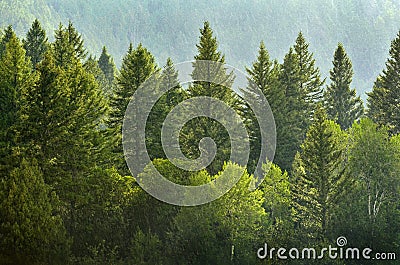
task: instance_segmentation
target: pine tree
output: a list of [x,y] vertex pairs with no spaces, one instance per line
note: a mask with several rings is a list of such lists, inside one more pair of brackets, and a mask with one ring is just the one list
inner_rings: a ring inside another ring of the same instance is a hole
[[86,58],[87,54],[82,37],[77,31],[74,27],[71,20],[66,28],[60,23],[58,28],[55,32],[55,40],[53,44],[53,48],[55,52],[54,54],[56,59],[57,65],[65,67],[71,63],[73,58],[82,61]]
[[297,154],[293,166],[292,183],[294,183],[292,188],[294,207],[296,214],[298,229],[315,239],[324,239],[327,235],[330,217],[334,210],[347,182],[347,178],[344,172],[342,163],[344,146],[344,136],[339,126],[332,121],[328,120],[325,111],[319,106],[316,110],[312,124],[308,130],[306,138],[301,146],[301,152]]
[[117,78],[117,83],[111,96],[110,103],[111,108],[107,122],[110,129],[112,145],[112,149],[114,154],[117,169],[122,170],[121,174],[125,175],[129,174],[123,155],[122,142],[122,125],[126,109],[135,92],[145,80],[158,70],[153,55],[140,43],[135,50],[131,43],[128,50],[128,51],[124,58],[123,57],[122,65],[119,76]]
[[[225,62],[225,58],[218,50],[218,43],[216,37],[214,37],[209,22],[206,21],[200,31],[199,43],[196,46],[199,53],[193,58],[196,60],[193,64],[192,78],[195,80],[211,80],[210,82],[200,81],[195,81],[193,85],[189,87],[188,91],[189,97],[197,97],[202,96],[211,97],[222,101],[235,110],[239,110],[239,102],[238,98],[230,88],[233,83],[234,77],[232,73],[226,73],[226,69],[222,66]],[[211,174],[215,174],[221,169],[224,162],[229,160],[230,150],[230,141],[228,133],[222,125],[218,122],[209,118],[210,114],[214,112],[215,107],[209,104],[209,108],[206,110],[205,117],[199,117],[191,120],[185,124],[185,127],[181,134],[182,138],[183,153],[190,158],[196,158],[200,156],[200,152],[198,144],[202,138],[209,137],[213,139],[216,144],[218,150],[213,162],[209,165],[208,169]],[[209,157],[208,150],[203,150],[205,157]],[[214,65],[203,61],[213,61],[218,63]]]
[[153,107],[151,112],[147,120],[146,129],[146,145],[148,149],[150,158],[165,158],[165,157],[161,141],[161,132],[164,121],[171,110],[182,101],[187,98],[187,94],[185,90],[183,90],[179,82],[177,69],[176,71],[172,59],[168,58],[160,77],[160,85],[161,89],[172,88],[164,93]]
[[336,121],[341,127],[344,130],[350,127],[354,121],[360,117],[363,111],[363,106],[360,97],[357,97],[355,89],[351,89],[350,86],[353,74],[351,59],[348,57],[342,44],[339,43],[334,55],[333,68],[330,72],[330,78],[332,82],[327,88],[324,94],[326,110],[329,118],[332,119],[336,119]]
[[300,150],[300,146],[305,136],[306,129],[305,128],[309,122],[305,91],[301,89],[301,83],[300,70],[297,56],[291,47],[289,51],[286,55],[280,69],[279,77],[278,78],[279,82],[278,87],[283,90],[285,99],[278,111],[283,117],[283,118],[277,126],[277,147],[274,162],[284,170],[290,171],[292,163],[296,153]]
[[[299,69],[300,79],[300,90],[304,93],[306,105],[305,108],[307,108],[308,116],[311,120],[317,102],[321,100],[323,95],[322,92],[322,86],[325,80],[321,80],[320,70],[315,66],[315,60],[313,57],[313,53],[309,53],[309,45],[303,35],[301,31],[300,31],[296,39],[295,44],[293,48],[298,58]],[[310,123],[306,125],[306,129],[307,128]]]
[[23,159],[19,166],[13,170],[9,175],[0,181],[0,209],[1,213],[0,220],[0,258],[3,264],[65,264],[68,259],[69,240],[67,239],[64,226],[60,217],[56,212],[54,207],[57,197],[51,190],[49,185],[45,184],[42,173],[34,161],[32,162]]
[[33,72],[29,60],[25,56],[25,52],[19,40],[13,32],[9,41],[6,45],[6,49],[0,60],[0,111],[1,115],[0,120],[0,172],[11,166],[16,162],[11,156],[13,148],[16,147],[16,141],[19,136],[16,129],[17,125],[20,121],[21,113],[21,99],[24,92],[34,88],[38,76]]
[[[274,116],[276,126],[281,126],[281,117],[282,107],[284,103],[284,92],[278,85],[279,63],[271,61],[268,53],[263,42],[261,42],[259,48],[257,59],[253,64],[251,68],[246,68],[249,78],[248,86],[241,90],[245,98],[259,103],[257,104],[264,104],[260,98],[263,95],[258,95],[257,91],[261,90],[264,96],[267,100],[270,106]],[[261,134],[257,119],[247,103],[242,110],[242,116],[246,121],[248,130],[250,133],[250,146],[251,150],[250,155],[250,163],[248,169],[252,173],[257,165],[261,150]],[[266,157],[261,157],[261,163],[265,161]]]
[[375,82],[372,92],[368,93],[368,111],[367,115],[376,123],[389,126],[390,131],[392,134],[396,134],[400,132],[400,110],[398,104],[400,97],[400,92],[399,88],[400,84],[399,74],[400,70],[400,30],[396,38],[391,42],[391,46],[389,52],[389,57],[386,62],[386,69],[380,74]]
[[44,55],[48,48],[48,39],[47,39],[45,30],[41,28],[40,22],[36,19],[35,19],[31,27],[26,36],[26,40],[23,40],[23,45],[26,51],[26,55],[31,58],[30,59],[34,68],[35,68],[38,63],[42,60]]
[[102,52],[99,58],[98,63],[100,68],[103,72],[105,76],[109,83],[110,84],[112,84],[114,82],[116,70],[114,62],[111,56],[109,55],[105,46],[103,46]]
[[6,49],[6,45],[11,39],[14,34],[15,36],[15,31],[14,33],[12,25],[9,25],[4,31],[4,32],[1,39],[0,46],[0,55],[2,55]]

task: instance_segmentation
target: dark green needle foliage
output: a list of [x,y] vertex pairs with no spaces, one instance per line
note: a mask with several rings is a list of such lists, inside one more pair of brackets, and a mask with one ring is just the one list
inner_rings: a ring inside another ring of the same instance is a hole
[[329,118],[335,120],[341,127],[344,130],[350,127],[353,123],[356,120],[363,114],[363,104],[360,98],[356,96],[356,91],[350,87],[352,81],[353,73],[352,64],[350,59],[347,55],[343,45],[339,43],[334,55],[333,68],[330,72],[331,83],[325,91],[324,95],[325,105]]

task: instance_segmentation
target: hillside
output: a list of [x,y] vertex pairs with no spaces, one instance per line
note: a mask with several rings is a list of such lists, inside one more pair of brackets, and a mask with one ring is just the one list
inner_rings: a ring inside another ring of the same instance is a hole
[[130,42],[137,43],[142,42],[156,57],[161,66],[169,56],[176,62],[192,59],[198,36],[198,29],[204,20],[209,20],[220,43],[221,50],[226,54],[227,63],[242,68],[254,60],[259,42],[263,39],[272,57],[280,61],[293,43],[298,32],[302,31],[310,43],[310,47],[324,76],[328,77],[334,50],[338,42],[343,43],[353,63],[355,73],[353,85],[365,100],[364,91],[370,91],[377,74],[383,69],[390,42],[395,36],[400,27],[400,2],[393,0],[356,0],[342,1],[334,0],[324,1],[314,0],[308,1],[290,0],[284,5],[279,0],[263,1],[253,0],[244,2],[232,0],[216,1],[195,1],[173,0],[169,1],[151,0],[146,1],[126,0],[108,0],[88,1],[68,0],[64,1],[52,0],[31,0],[19,1],[3,0],[0,4],[0,28],[12,23],[18,34],[23,36],[36,16],[51,35],[60,22],[65,23],[70,19],[83,35],[89,51],[98,56],[102,45],[106,45],[118,65]]

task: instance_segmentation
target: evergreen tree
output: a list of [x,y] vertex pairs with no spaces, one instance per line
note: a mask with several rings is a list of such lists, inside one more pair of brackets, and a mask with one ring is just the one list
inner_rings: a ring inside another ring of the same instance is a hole
[[19,40],[13,32],[9,41],[6,45],[6,49],[0,60],[0,111],[1,115],[0,120],[0,171],[6,170],[16,162],[14,158],[11,157],[12,151],[16,146],[16,141],[19,136],[16,129],[17,125],[20,121],[21,113],[21,99],[24,92],[34,88],[38,76],[33,72],[29,60],[25,56],[25,52]]
[[57,65],[65,67],[71,63],[73,59],[76,59],[82,61],[86,58],[87,54],[82,37],[77,31],[74,27],[71,20],[66,28],[60,23],[58,28],[55,32],[55,40],[53,44],[53,48],[55,52],[54,55],[55,56]]
[[[234,79],[232,72],[228,74],[223,66],[225,59],[218,50],[218,43],[216,37],[214,37],[209,22],[206,21],[200,31],[199,43],[196,46],[199,53],[193,58],[196,60],[193,64],[192,78],[195,80],[202,80],[207,79],[211,82],[199,81],[195,81],[193,85],[189,87],[188,91],[189,97],[195,97],[202,96],[211,97],[222,101],[232,108],[238,110],[239,108],[239,102],[238,98],[230,88]],[[209,137],[213,139],[218,149],[215,157],[213,161],[208,167],[209,173],[214,174],[220,171],[224,162],[229,160],[230,152],[230,141],[229,136],[225,128],[218,122],[207,117],[198,117],[187,122],[181,133],[182,137],[181,140],[183,148],[183,153],[190,158],[197,158],[200,154],[198,144],[202,138]],[[205,114],[209,116],[215,108],[211,104]],[[203,61],[213,61],[219,63],[219,65],[213,65]],[[203,149],[206,158],[210,155]]]
[[[313,53],[310,53],[308,48],[309,46],[301,31],[300,31],[296,39],[295,44],[293,48],[298,58],[299,71],[300,79],[300,90],[304,93],[306,105],[305,107],[307,110],[309,119],[311,120],[317,102],[321,100],[323,95],[322,92],[322,86],[325,80],[321,80],[320,71],[315,65],[315,60],[313,57]],[[310,123],[309,121],[304,128],[307,128]]]
[[140,43],[135,50],[131,43],[128,50],[128,51],[124,58],[123,57],[122,65],[119,76],[117,78],[117,83],[111,96],[110,103],[111,111],[110,109],[109,117],[107,122],[110,129],[110,133],[114,135],[111,138],[113,151],[115,159],[115,166],[120,170],[122,170],[121,174],[129,174],[123,155],[122,142],[122,125],[126,109],[135,92],[145,80],[158,70],[153,55]]
[[289,171],[291,167],[295,154],[300,150],[300,146],[305,136],[305,126],[309,123],[308,118],[308,112],[305,91],[301,89],[301,85],[300,70],[297,56],[292,48],[290,48],[289,53],[285,56],[283,64],[281,66],[278,79],[279,81],[278,87],[283,90],[285,100],[278,111],[284,117],[277,126],[277,147],[274,162],[283,169]]
[[34,162],[31,163],[24,159],[19,166],[11,171],[11,173],[0,181],[0,209],[1,213],[0,220],[0,258],[2,264],[64,264],[68,261],[69,251],[69,241],[66,236],[62,221],[59,215],[55,214],[54,204],[57,199],[55,194],[51,191],[50,187],[44,183],[42,172]]
[[352,68],[352,64],[344,49],[343,45],[339,43],[334,55],[333,68],[330,72],[330,78],[332,82],[327,88],[324,94],[326,110],[329,118],[332,119],[336,119],[336,121],[341,127],[344,130],[350,127],[354,121],[360,117],[363,111],[363,106],[360,97],[357,97],[355,89],[351,89],[350,85],[352,81],[353,72]]
[[368,93],[368,116],[374,121],[379,124],[389,126],[390,131],[392,134],[396,134],[400,132],[400,110],[398,106],[398,102],[400,98],[400,92],[399,88],[400,84],[399,74],[400,70],[400,30],[395,39],[391,42],[391,46],[389,52],[389,57],[386,62],[386,68],[378,77],[374,85],[372,92]]
[[9,25],[4,31],[4,32],[1,39],[0,46],[0,55],[2,55],[6,49],[6,45],[11,39],[14,34],[15,36],[15,31],[14,33],[12,25]]
[[103,46],[101,55],[100,56],[98,62],[100,68],[103,72],[109,84],[112,84],[114,81],[116,70],[114,62],[111,56],[109,55],[105,46]]
[[[267,100],[270,106],[274,116],[276,126],[278,127],[277,131],[280,132],[280,128],[282,119],[282,108],[284,105],[284,95],[278,84],[279,64],[271,61],[268,53],[263,42],[261,42],[258,53],[257,60],[253,63],[251,68],[246,68],[249,78],[248,86],[244,89],[241,90],[246,99],[259,102],[259,104],[265,104],[258,98],[262,96],[257,93],[258,89],[262,91],[263,95]],[[257,119],[247,103],[242,110],[242,117],[246,120],[247,126],[250,136],[250,146],[251,150],[250,155],[250,163],[248,168],[249,172],[253,172],[255,170],[261,150],[261,134]],[[266,157],[263,157],[261,161],[265,161]]]
[[30,59],[34,68],[35,68],[38,63],[42,60],[45,53],[48,48],[48,39],[47,39],[45,30],[41,28],[40,22],[36,19],[35,19],[31,27],[26,36],[26,40],[23,40],[23,45],[26,51],[26,55],[31,58]]
[[172,59],[168,58],[160,77],[160,88],[171,88],[170,90],[163,94],[154,106],[148,118],[146,126],[146,145],[150,152],[149,154],[151,159],[158,158],[165,158],[165,157],[161,141],[161,132],[163,123],[169,112],[177,105],[187,97],[186,90],[183,90],[179,82],[178,77],[178,73],[174,66]]
[[344,190],[347,183],[347,179],[342,165],[344,144],[343,134],[339,126],[332,121],[328,120],[325,112],[322,107],[318,107],[315,113],[312,125],[308,129],[306,138],[301,146],[301,152],[297,154],[294,162],[293,175],[293,187],[292,191],[294,207],[299,231],[303,231],[306,235],[318,240],[326,239],[331,217]]

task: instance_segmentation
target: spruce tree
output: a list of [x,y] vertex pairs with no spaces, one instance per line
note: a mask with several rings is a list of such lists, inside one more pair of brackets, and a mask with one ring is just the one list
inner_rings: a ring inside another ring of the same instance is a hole
[[376,123],[389,126],[389,129],[392,134],[396,134],[400,132],[400,110],[398,106],[398,102],[400,99],[400,92],[399,88],[400,84],[399,74],[400,70],[400,30],[395,39],[391,42],[391,46],[389,52],[389,57],[386,62],[386,69],[380,74],[375,82],[372,92],[368,93],[368,110],[367,115]]
[[[211,97],[222,101],[235,110],[239,110],[239,102],[238,98],[230,88],[234,79],[233,73],[227,73],[223,65],[226,62],[224,56],[218,50],[218,43],[208,22],[206,21],[200,31],[199,43],[196,45],[198,53],[194,58],[192,77],[195,80],[207,78],[210,82],[202,81],[196,81],[189,87],[188,91],[189,97],[197,97],[202,96]],[[181,140],[183,152],[187,157],[196,158],[200,157],[199,143],[202,138],[209,137],[213,139],[217,148],[217,152],[213,162],[208,166],[208,170],[211,174],[215,174],[222,169],[224,161],[229,160],[230,152],[230,139],[227,130],[218,122],[207,117],[197,117],[187,122],[184,127],[181,133]],[[209,116],[216,109],[211,103],[206,111],[205,116]],[[208,150],[203,150],[205,157],[209,157]],[[213,61],[219,63],[214,65],[203,61]]]
[[304,232],[315,239],[324,239],[327,235],[330,218],[342,193],[347,182],[347,178],[344,172],[342,163],[343,159],[344,142],[345,138],[339,126],[332,121],[328,120],[324,109],[320,105],[316,111],[312,123],[307,132],[306,138],[301,146],[301,150],[296,156],[293,166],[292,182],[293,186],[292,190],[294,207],[296,214],[298,229]]
[[[300,31],[296,39],[295,44],[293,48],[298,58],[299,71],[300,77],[300,88],[303,92],[305,97],[306,108],[308,113],[308,117],[311,119],[317,102],[321,100],[323,95],[322,92],[322,86],[325,80],[321,80],[319,68],[315,66],[315,60],[313,57],[313,53],[309,53],[309,44],[304,37],[302,32]],[[309,124],[310,123],[306,124],[306,129]]]
[[158,70],[156,65],[154,56],[140,43],[135,49],[130,45],[127,53],[123,59],[121,69],[118,77],[117,78],[117,83],[111,96],[110,103],[111,110],[110,111],[107,123],[112,135],[110,139],[117,169],[119,169],[123,175],[129,174],[123,155],[122,142],[122,125],[126,109],[135,92],[145,80]]
[[324,94],[325,105],[329,119],[336,119],[336,121],[341,127],[344,130],[350,127],[354,121],[360,117],[363,111],[363,106],[360,97],[357,97],[355,89],[351,89],[350,87],[352,80],[353,73],[351,60],[347,55],[343,46],[340,42],[334,54],[333,68],[330,72],[330,78],[332,83],[328,86]]
[[71,63],[73,58],[82,61],[86,58],[87,54],[81,34],[79,34],[73,25],[71,20],[66,28],[60,23],[58,28],[55,32],[55,40],[53,44],[53,48],[55,52],[54,54],[56,59],[57,65],[65,67]]
[[5,170],[14,164],[16,160],[11,157],[12,151],[16,146],[17,139],[19,136],[17,129],[17,125],[20,121],[21,113],[21,99],[24,92],[34,88],[38,76],[33,72],[28,58],[25,57],[25,51],[15,33],[12,33],[9,41],[6,45],[6,49],[0,60],[0,111],[1,115],[0,120],[0,171]]
[[161,141],[161,132],[163,123],[170,111],[183,100],[187,98],[187,93],[181,86],[179,82],[177,69],[176,71],[172,59],[168,58],[160,77],[160,87],[164,89],[171,88],[171,89],[163,94],[154,106],[147,120],[146,129],[146,145],[148,150],[150,150],[149,154],[151,159],[158,158],[165,158],[165,157]]
[[0,55],[2,55],[6,49],[6,45],[11,39],[14,34],[15,36],[15,31],[14,33],[12,25],[9,25],[4,31],[4,32],[1,39],[0,46]]
[[30,59],[34,68],[35,68],[38,63],[43,59],[44,54],[48,48],[48,39],[47,39],[45,30],[41,27],[40,23],[36,18],[33,23],[26,36],[26,40],[23,40],[23,45],[26,51],[26,55],[31,58]]
[[[246,98],[259,102],[259,104],[263,104],[258,97],[262,96],[257,93],[259,88],[267,100],[270,106],[274,116],[276,126],[278,127],[277,131],[280,133],[279,126],[281,126],[282,116],[282,107],[284,103],[284,91],[280,88],[278,84],[279,65],[275,60],[274,62],[270,60],[269,54],[263,42],[261,42],[259,48],[257,59],[253,63],[251,68],[246,68],[249,78],[248,86],[244,89],[242,89],[242,92]],[[248,130],[250,134],[250,146],[251,150],[250,155],[249,172],[253,172],[255,170],[261,150],[261,134],[257,119],[247,103],[242,110],[242,116],[246,121]],[[261,161],[264,162],[266,158],[264,156]]]
[[293,48],[290,48],[289,52],[285,56],[283,64],[281,65],[278,79],[279,81],[278,87],[283,90],[285,100],[281,105],[278,111],[284,117],[277,126],[277,144],[274,162],[283,169],[289,171],[291,167],[295,155],[300,149],[300,145],[304,138],[306,129],[305,128],[309,122],[305,91],[301,89],[301,81],[298,57],[294,52]]
[[57,199],[56,195],[51,190],[49,185],[45,184],[42,173],[34,161],[32,162],[23,159],[18,167],[14,169],[4,178],[0,182],[0,209],[1,213],[0,220],[0,258],[3,264],[64,264],[68,262],[69,248],[69,242],[60,215],[56,214],[56,210],[54,206]]
[[98,62],[100,68],[103,72],[109,84],[112,84],[114,82],[115,74],[116,70],[114,62],[111,56],[112,55],[109,55],[105,46],[103,46],[101,55],[100,56]]

